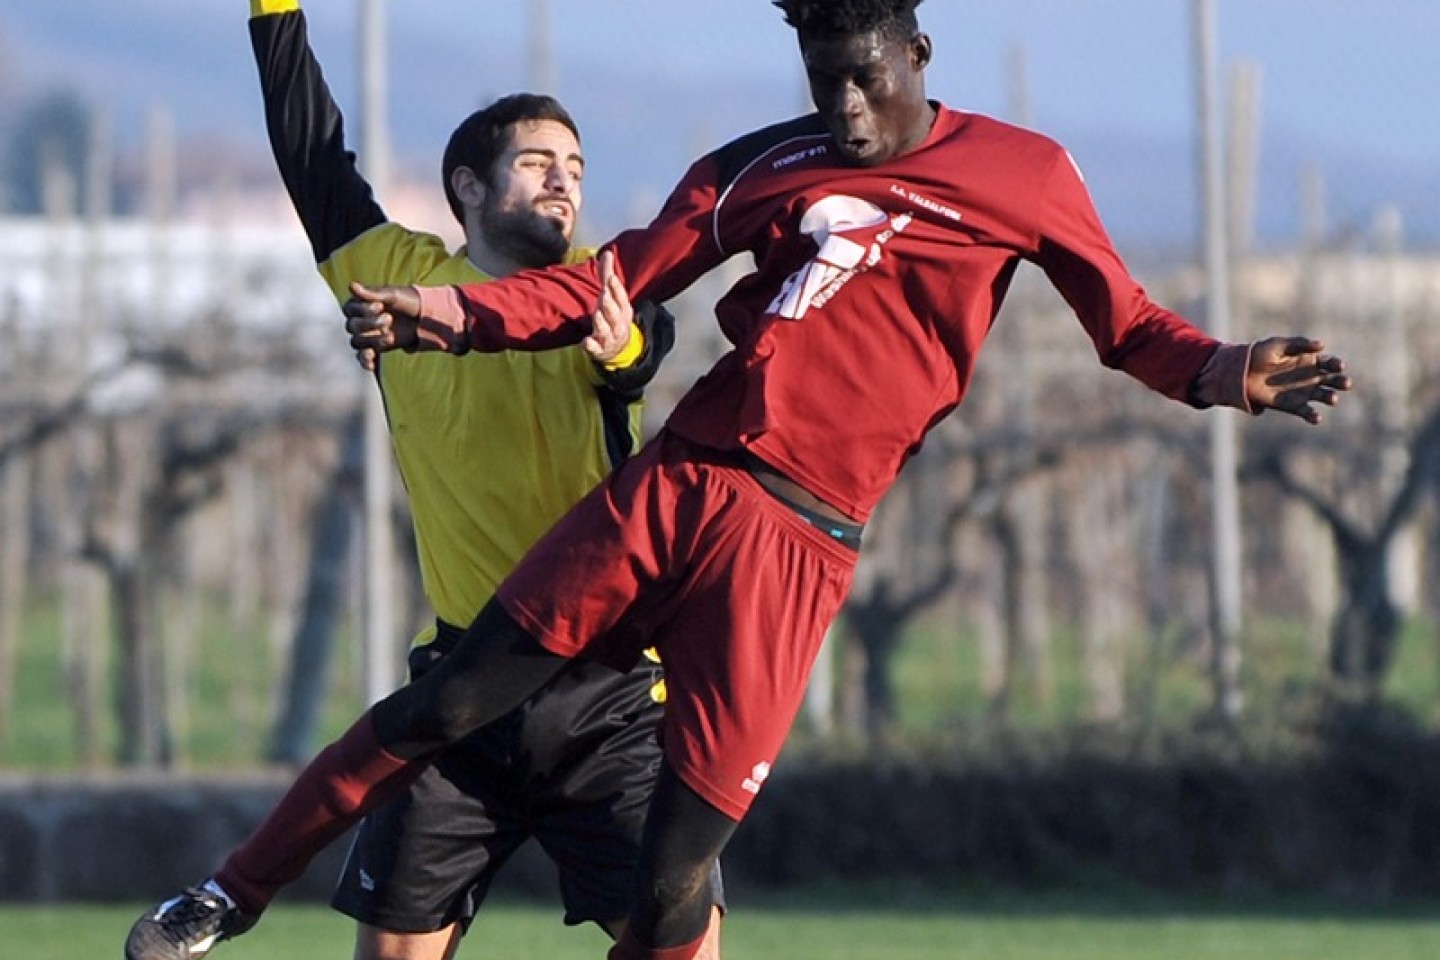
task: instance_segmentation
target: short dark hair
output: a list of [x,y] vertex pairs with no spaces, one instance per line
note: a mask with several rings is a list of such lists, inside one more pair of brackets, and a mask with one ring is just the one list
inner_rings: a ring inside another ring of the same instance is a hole
[[580,136],[576,123],[560,102],[547,94],[517,93],[499,99],[488,106],[473,113],[458,125],[451,135],[442,157],[442,173],[445,195],[451,211],[459,223],[464,224],[463,208],[452,186],[452,177],[457,167],[469,167],[483,182],[490,184],[496,161],[509,145],[515,124],[527,121],[554,121],[562,124],[572,132],[578,141]]
[[783,13],[786,21],[801,38],[854,36],[878,31],[886,39],[909,40],[920,31],[915,10],[923,0],[771,0]]

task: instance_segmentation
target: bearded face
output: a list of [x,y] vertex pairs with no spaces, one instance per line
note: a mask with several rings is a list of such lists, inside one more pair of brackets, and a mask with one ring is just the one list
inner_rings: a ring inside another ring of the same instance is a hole
[[576,138],[566,126],[554,121],[524,121],[515,125],[510,146],[498,160],[492,183],[485,192],[480,221],[489,245],[522,267],[544,267],[562,261],[570,247],[580,202],[584,164]]
[[573,210],[565,217],[558,216],[554,209],[556,201],[544,198],[527,202],[517,200],[490,190],[487,194],[482,210],[482,222],[491,247],[526,268],[539,268],[562,262],[569,248],[573,229]]

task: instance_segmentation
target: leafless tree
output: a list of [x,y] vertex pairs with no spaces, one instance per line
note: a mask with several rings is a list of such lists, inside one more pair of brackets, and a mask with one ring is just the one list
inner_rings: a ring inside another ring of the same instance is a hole
[[[1275,444],[1255,444],[1246,471],[1275,485],[1283,493],[1306,505],[1325,526],[1335,544],[1341,595],[1338,609],[1331,625],[1328,656],[1329,669],[1344,695],[1374,700],[1392,665],[1403,616],[1394,599],[1392,557],[1397,536],[1412,522],[1440,479],[1440,405],[1436,403],[1402,444],[1409,454],[1407,466],[1396,489],[1386,498],[1379,494],[1371,472],[1371,459],[1358,445],[1346,444],[1335,452],[1333,444],[1301,461]],[[1367,491],[1364,506],[1356,506],[1356,490]],[[1362,430],[1358,434],[1368,443],[1374,439],[1374,432]]]

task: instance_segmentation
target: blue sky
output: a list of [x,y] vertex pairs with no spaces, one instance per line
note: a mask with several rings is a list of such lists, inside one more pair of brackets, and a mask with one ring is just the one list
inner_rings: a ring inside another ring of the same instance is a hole
[[[953,105],[1010,117],[1012,57],[1023,49],[1034,125],[1069,145],[1086,171],[1102,212],[1120,242],[1183,244],[1195,231],[1192,63],[1189,0],[927,0],[919,12],[938,49],[929,92]],[[1440,35],[1440,2],[1431,0],[1218,0],[1223,59],[1259,65],[1263,108],[1261,232],[1276,244],[1296,235],[1299,170],[1309,165],[1325,172],[1333,222],[1364,226],[1381,203],[1399,204],[1418,243],[1440,240],[1440,121],[1440,71],[1432,51]],[[734,135],[801,110],[803,91],[793,35],[766,0],[549,0],[559,93],[583,124],[591,169],[591,221],[604,231],[647,216],[692,157]],[[251,151],[263,133],[245,32],[246,0],[63,0],[38,4],[5,0],[0,19],[0,109],[50,85],[65,84],[110,107],[125,138],[153,103],[174,110],[183,134]],[[427,176],[455,119],[492,96],[529,86],[527,4],[518,0],[392,0],[392,126],[401,164]],[[317,47],[343,105],[353,108],[355,0],[312,0],[307,6]]]

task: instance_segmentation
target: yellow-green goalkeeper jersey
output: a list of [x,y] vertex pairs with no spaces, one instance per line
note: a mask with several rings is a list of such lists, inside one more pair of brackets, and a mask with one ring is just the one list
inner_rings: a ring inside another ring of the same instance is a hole
[[[646,305],[636,313],[645,339],[645,353],[626,371],[603,371],[577,346],[542,352],[473,353],[468,356],[385,354],[378,371],[398,465],[409,496],[424,590],[439,619],[466,627],[532,543],[638,445],[641,390],[673,342],[673,322],[663,310]],[[344,145],[343,120],[309,46],[304,14],[288,0],[256,0],[249,26],[259,68],[271,143],[280,172],[309,238],[319,270],[339,302],[346,300],[351,279],[370,284],[446,285],[490,279],[468,261],[464,250],[450,252],[440,238],[389,222]],[[344,336],[337,316],[337,344]],[[576,250],[572,261],[592,254]]]
[[[596,367],[578,346],[542,352],[473,353],[459,358],[438,354],[386,354],[380,362],[379,375],[397,461],[407,489],[425,592],[440,620],[466,626],[528,548],[612,469]],[[342,302],[352,278],[382,284],[446,285],[489,280],[465,258],[464,250],[450,255],[439,239],[385,223],[336,251],[319,269]],[[640,403],[629,405],[623,428],[630,433],[630,446],[638,445]]]

